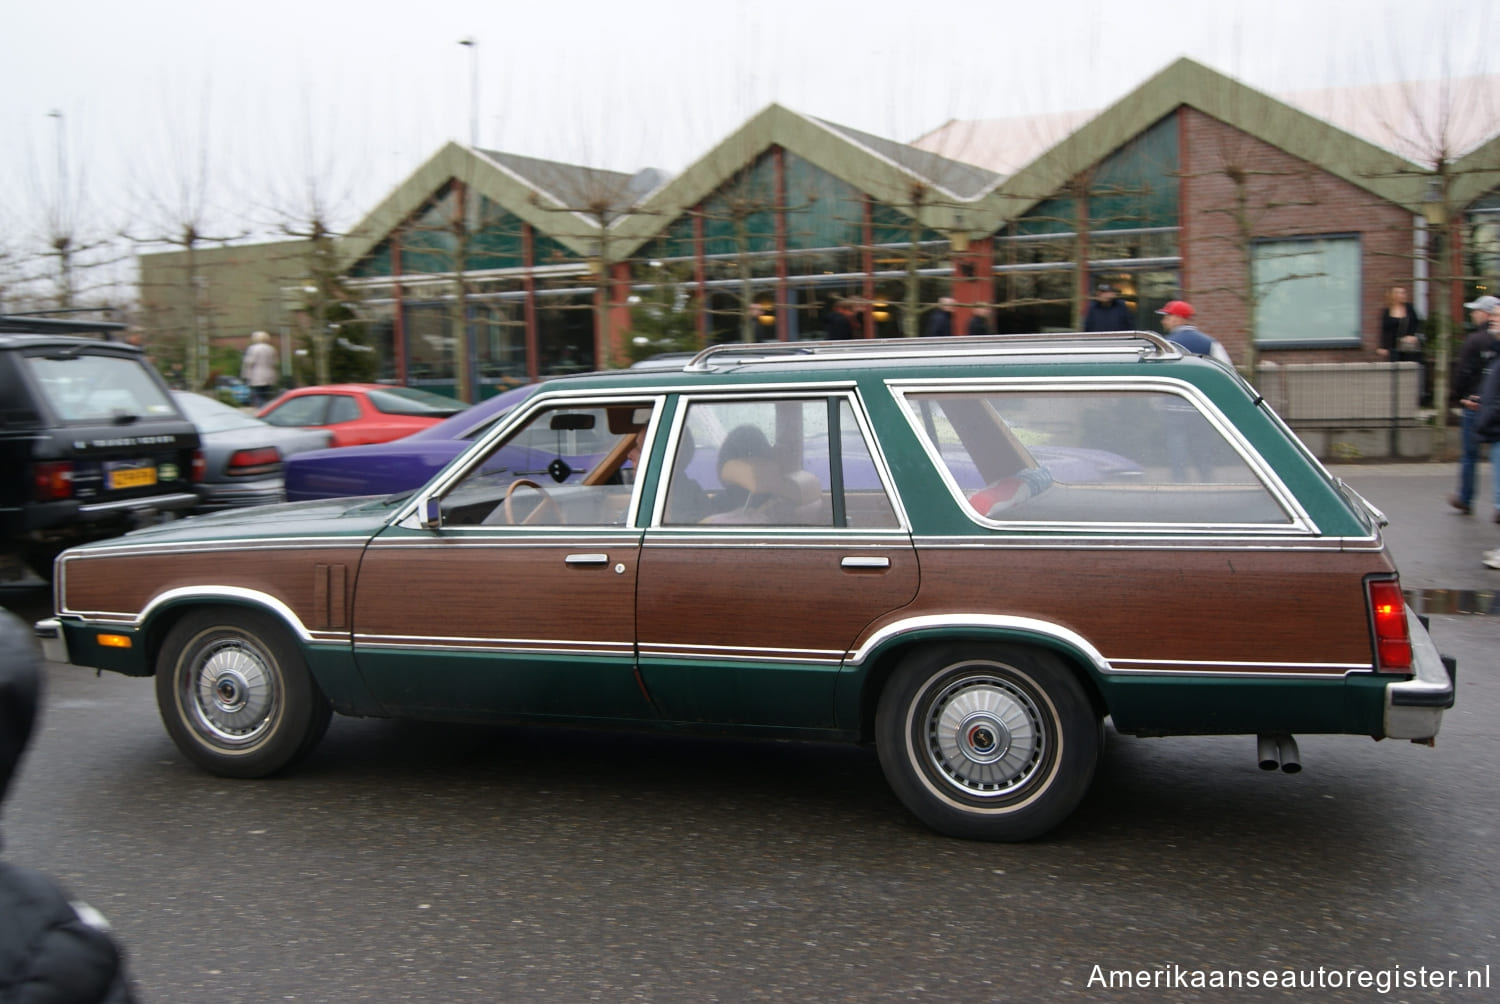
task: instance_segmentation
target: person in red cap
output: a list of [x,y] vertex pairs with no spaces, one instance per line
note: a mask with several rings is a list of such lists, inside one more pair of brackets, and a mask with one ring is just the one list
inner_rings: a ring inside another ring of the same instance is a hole
[[1211,357],[1226,364],[1233,365],[1228,353],[1218,341],[1197,329],[1193,322],[1196,312],[1190,303],[1182,300],[1172,300],[1156,312],[1162,319],[1162,324],[1169,340],[1177,344],[1190,353]]
[[[1166,443],[1174,482],[1187,482],[1189,466],[1195,467],[1202,482],[1214,481],[1212,454],[1202,440],[1202,419],[1195,407],[1188,402],[1173,398],[1165,405],[1164,413]],[[1233,365],[1227,352],[1218,341],[1198,330],[1193,322],[1196,312],[1189,302],[1174,299],[1157,311],[1169,340],[1188,353],[1211,357],[1227,365]]]

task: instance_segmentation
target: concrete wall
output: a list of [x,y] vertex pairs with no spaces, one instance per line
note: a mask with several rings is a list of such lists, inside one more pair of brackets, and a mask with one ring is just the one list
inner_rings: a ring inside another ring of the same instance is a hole
[[1256,384],[1266,399],[1315,455],[1328,461],[1392,456],[1393,435],[1395,440],[1395,457],[1429,457],[1433,447],[1433,428],[1418,408],[1420,367],[1414,362],[1297,363],[1279,364],[1273,362],[1260,365]]

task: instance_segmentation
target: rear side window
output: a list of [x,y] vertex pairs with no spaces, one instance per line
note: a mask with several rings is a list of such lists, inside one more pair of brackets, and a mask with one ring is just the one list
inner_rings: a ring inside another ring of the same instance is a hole
[[175,418],[180,413],[142,360],[132,357],[63,350],[53,355],[24,357],[35,382],[54,413],[64,422],[111,422],[130,419]]
[[327,395],[315,394],[308,394],[289,398],[263,416],[263,421],[276,426],[289,427],[313,426],[326,424],[325,417],[330,399]]
[[759,525],[893,530],[900,524],[849,400],[838,398],[703,401],[690,404],[673,456],[664,512],[664,525]]
[[369,401],[379,411],[388,414],[431,417],[436,416],[444,417],[457,414],[467,406],[455,399],[414,388],[392,387],[369,391],[367,395]]
[[356,421],[361,418],[361,411],[357,401],[353,397],[344,395],[335,395],[330,398],[326,423],[331,424]]
[[1288,525],[1294,520],[1238,450],[1191,398],[1165,389],[989,389],[908,393],[903,396],[911,419],[952,486],[974,517],[1000,522],[1135,524]]

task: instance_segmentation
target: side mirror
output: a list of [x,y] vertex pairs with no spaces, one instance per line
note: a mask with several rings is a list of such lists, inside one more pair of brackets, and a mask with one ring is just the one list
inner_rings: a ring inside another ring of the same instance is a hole
[[422,528],[435,530],[441,528],[441,500],[434,496],[427,496],[422,501],[421,524]]

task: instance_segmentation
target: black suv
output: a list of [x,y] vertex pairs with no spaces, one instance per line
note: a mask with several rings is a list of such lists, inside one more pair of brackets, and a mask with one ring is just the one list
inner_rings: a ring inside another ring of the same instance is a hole
[[96,330],[105,327],[8,317],[0,327],[0,469],[7,473],[0,481],[0,581],[24,579],[26,566],[49,579],[54,555],[71,544],[108,537],[191,508],[198,502],[191,485],[201,462],[198,432],[177,408],[163,380],[136,347],[124,343],[55,332]]

